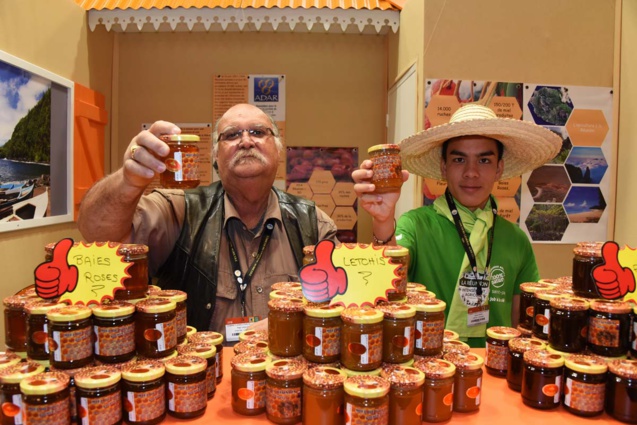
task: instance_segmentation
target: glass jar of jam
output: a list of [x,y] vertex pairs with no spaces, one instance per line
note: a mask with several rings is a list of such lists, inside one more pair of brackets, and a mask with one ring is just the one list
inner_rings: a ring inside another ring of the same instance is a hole
[[206,371],[206,384],[207,398],[209,399],[213,398],[216,391],[216,348],[214,345],[207,343],[189,343],[178,347],[177,350],[179,355],[190,355],[200,357],[206,360],[207,364]]
[[414,367],[425,374],[425,380],[423,390],[423,401],[422,418],[423,422],[441,422],[449,420],[452,416],[453,408],[454,376],[456,372],[456,368],[454,364],[448,361],[441,359],[423,359],[414,363]]
[[0,390],[1,394],[0,401],[2,401],[1,410],[2,408],[2,425],[22,424],[23,403],[20,388],[21,381],[28,377],[40,374],[45,370],[43,366],[33,361],[28,361],[19,363],[0,369]]
[[340,316],[345,307],[334,305],[313,305],[311,304],[304,307],[303,328],[303,355],[307,360],[317,363],[329,363],[334,362],[340,359],[342,321]]
[[270,361],[266,354],[252,352],[235,356],[231,362],[232,367],[231,374],[231,387],[232,399],[231,403],[233,411],[241,415],[250,416],[258,415],[265,412],[266,408],[266,380],[267,378],[265,370]]
[[113,424],[121,422],[122,416],[122,401],[120,385],[121,373],[118,369],[112,366],[96,366],[83,369],[74,376],[78,401],[79,417],[88,423]]
[[375,185],[375,193],[399,192],[403,182],[402,177],[402,166],[400,154],[400,146],[396,144],[381,144],[369,147],[368,152],[372,165],[373,176],[370,182]]
[[414,351],[415,355],[424,356],[432,356],[441,355],[443,350],[444,328],[446,302],[432,298],[430,299],[424,299],[415,304],[410,304],[416,309],[415,322],[415,346]]
[[425,377],[424,373],[414,367],[394,366],[394,367],[382,369],[381,376],[389,381],[390,385],[389,398],[389,424],[415,425],[421,425],[423,394],[423,388]]
[[612,417],[622,422],[633,423],[637,423],[637,360],[614,360],[608,363],[608,378],[605,405],[607,413]]
[[588,328],[588,316],[589,304],[586,300],[579,298],[567,296],[563,296],[552,299],[550,303],[551,317],[549,327],[549,342],[550,346],[560,351],[571,353],[575,353],[583,351],[586,347]]
[[144,298],[147,295],[149,278],[148,273],[148,262],[147,258],[148,250],[148,246],[140,244],[120,244],[117,250],[117,254],[121,256],[123,261],[130,264],[126,272],[131,276],[128,278],[124,278],[122,282],[124,288],[120,288],[115,291],[114,296],[115,300],[128,300]]
[[178,290],[163,290],[153,295],[153,297],[166,298],[176,302],[176,321],[177,343],[182,345],[185,341],[187,336],[187,308],[186,304],[187,296],[186,292]]
[[166,415],[166,392],[164,380],[165,368],[161,362],[154,360],[144,360],[131,362],[122,367],[122,388],[123,414],[125,422],[137,425],[154,425],[163,421]]
[[386,291],[388,301],[398,301],[404,299],[407,293],[408,271],[410,258],[408,249],[401,246],[386,246],[384,250],[384,255],[389,258],[389,263],[397,266],[395,271],[396,277],[392,282],[393,288]]
[[258,352],[267,353],[269,350],[268,341],[247,340],[245,341],[241,341],[233,346],[233,350],[235,354],[241,354],[249,352]]
[[13,295],[3,299],[4,308],[5,340],[6,347],[12,351],[17,352],[27,352],[27,313],[24,307],[28,302],[38,300],[38,296]]
[[586,417],[595,416],[603,413],[604,409],[606,385],[606,374],[608,367],[605,360],[597,356],[581,355],[570,355],[565,359],[564,372],[565,381],[562,399],[563,404],[566,410],[576,415]]
[[308,264],[315,263],[316,261],[315,254],[314,256],[315,245],[309,245],[304,247],[303,248],[303,255],[302,265],[304,266]]
[[380,304],[375,308],[384,313],[383,326],[383,352],[382,361],[389,363],[403,363],[413,358],[414,351],[415,329],[415,319],[416,311],[414,307],[407,304],[389,302]]
[[162,187],[174,189],[188,189],[198,187],[200,182],[198,160],[199,162],[199,148],[196,143],[200,143],[200,138],[196,135],[181,134],[161,135],[161,140],[168,144],[170,151],[167,157],[163,158],[166,168],[164,172],[160,174],[160,183]]
[[451,353],[455,353],[466,354],[470,352],[470,346],[466,343],[462,341],[458,340],[452,340],[443,342],[443,354]]
[[49,322],[49,327],[48,331],[49,339],[50,361],[51,365],[59,369],[73,369],[90,365],[93,361],[93,334],[91,309],[82,305],[73,305],[52,309],[47,312],[47,318]]
[[301,421],[302,399],[301,395],[303,382],[302,379],[303,374],[306,370],[306,365],[303,361],[288,359],[276,360],[267,365],[266,370],[267,377],[266,384],[266,417],[272,422],[281,425],[290,425],[295,424]]
[[524,353],[524,367],[523,371],[521,392],[523,403],[531,407],[541,409],[550,409],[559,406],[562,386],[562,380],[564,359],[561,355],[542,350],[529,350]]
[[544,342],[538,340],[525,337],[516,337],[508,341],[507,369],[506,378],[508,387],[513,390],[519,392],[521,391],[522,377],[524,364],[523,357],[525,352],[534,349],[539,350],[543,350],[546,346]]
[[485,357],[485,366],[488,373],[495,376],[505,377],[507,374],[507,359],[509,350],[508,345],[508,341],[521,335],[517,329],[501,326],[487,328],[487,333]]
[[28,302],[24,307],[27,315],[27,354],[30,359],[39,360],[49,360],[48,333],[48,320],[46,316],[47,312],[55,308],[65,307],[67,304],[59,303],[55,300],[40,300]]
[[61,372],[47,372],[27,377],[20,382],[20,390],[23,394],[22,399],[23,402],[22,423],[36,425],[61,425],[70,423],[69,381],[69,377],[65,374]]
[[189,419],[198,417],[204,415],[207,405],[206,374],[207,361],[203,358],[194,356],[182,356],[180,355],[165,362],[166,373],[165,376],[167,396],[167,404],[168,414],[179,419]]
[[216,349],[215,360],[215,369],[216,383],[218,386],[221,382],[223,377],[223,348],[224,336],[218,332],[210,331],[201,331],[194,334],[191,339],[191,342],[196,343],[206,343],[214,345]]
[[555,288],[555,285],[546,283],[532,282],[528,282],[520,284],[520,297],[519,320],[519,326],[528,330],[531,331],[533,326],[535,303],[536,298],[535,293],[541,290],[547,290]]
[[103,363],[118,363],[127,361],[131,359],[135,356],[135,325],[133,315],[135,311],[135,306],[129,303],[123,302],[112,302],[114,303],[102,304],[93,308],[93,326],[95,339],[94,346],[94,353],[97,360]]
[[550,301],[553,299],[564,295],[564,291],[557,289],[551,289],[547,290],[535,291],[535,297],[534,316],[532,332],[533,337],[546,341],[548,340],[550,317]]
[[241,342],[250,340],[257,341],[268,341],[268,335],[266,330],[261,330],[247,329],[249,330],[244,331],[239,334],[239,341]]
[[470,412],[478,410],[481,404],[482,374],[483,376],[482,368],[484,361],[482,357],[473,353],[464,354],[456,353],[446,353],[444,359],[454,364],[456,368],[456,372],[454,376],[453,409],[456,412]]
[[578,242],[576,246],[573,250],[574,257],[573,258],[572,289],[576,296],[588,298],[601,298],[598,292],[592,273],[594,267],[603,262],[601,250],[604,242]]
[[302,410],[302,423],[306,424],[313,423],[325,425],[339,425],[344,423],[343,413],[344,397],[343,383],[347,377],[345,373],[338,368],[322,366],[318,366],[307,370],[303,373]]
[[388,424],[389,416],[389,394],[390,384],[386,379],[378,376],[360,375],[349,377],[344,381],[345,401],[345,415],[347,424],[356,425],[381,425]]
[[631,316],[632,308],[630,303],[622,301],[613,301],[602,299],[590,301],[589,319],[588,326],[588,349],[595,354],[608,357],[616,357],[625,355],[629,351],[631,332]]
[[268,302],[269,309],[268,320],[268,330],[270,351],[276,355],[286,357],[294,357],[302,354],[303,350],[303,310],[304,308],[302,299],[296,298],[291,299],[273,299]]
[[341,336],[341,363],[348,369],[358,371],[367,371],[379,368],[382,362],[383,352],[383,327],[382,323],[384,315],[381,311],[376,310],[371,307],[349,307],[344,310],[341,315],[343,322],[343,326]]
[[152,358],[157,358],[164,357],[173,353],[177,344],[176,321],[176,303],[166,298],[150,298],[138,302],[136,305],[135,328],[135,342],[138,354],[145,357]]

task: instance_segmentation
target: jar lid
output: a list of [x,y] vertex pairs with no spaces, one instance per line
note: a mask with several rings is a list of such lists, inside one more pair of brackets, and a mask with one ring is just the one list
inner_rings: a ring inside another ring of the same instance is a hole
[[470,346],[466,343],[462,341],[458,340],[454,340],[446,341],[443,340],[443,352],[448,353],[460,353],[465,354],[470,352]]
[[308,245],[303,247],[302,251],[304,255],[309,255],[313,254],[315,249],[315,245]]
[[148,245],[138,244],[120,244],[117,250],[117,254],[125,257],[136,256],[147,255],[149,250]]
[[200,141],[200,137],[196,135],[186,134],[172,134],[168,135],[161,135],[160,138],[166,142],[172,142],[191,143]]
[[394,245],[396,246],[385,246],[384,251],[384,255],[388,257],[394,258],[401,257],[405,257],[409,255],[409,251],[408,249],[404,247],[399,245]]
[[191,342],[206,342],[214,345],[218,345],[222,344],[224,340],[224,336],[218,332],[210,331],[200,331],[191,336]]
[[524,361],[528,363],[537,367],[552,368],[556,368],[564,366],[564,358],[562,355],[544,350],[533,349],[525,352],[524,355]]
[[231,362],[233,368],[243,372],[258,372],[265,371],[266,367],[270,362],[270,360],[267,354],[258,352],[250,352],[234,356]]
[[308,386],[319,389],[333,389],[342,387],[343,384],[347,377],[345,372],[337,368],[333,367],[318,366],[307,370],[303,373],[303,382]]
[[513,338],[520,337],[521,333],[517,329],[509,327],[501,326],[495,326],[487,328],[486,332],[487,336],[494,339],[507,341]]
[[358,397],[367,399],[372,398],[379,398],[388,394],[390,387],[389,381],[379,376],[363,375],[358,375],[356,376],[348,377],[344,383],[344,389],[347,394]]
[[391,368],[381,370],[381,376],[389,381],[392,388],[405,389],[416,388],[424,384],[425,374],[421,371],[413,367],[396,366]]
[[215,345],[208,343],[199,342],[199,343],[191,342],[177,347],[178,354],[183,355],[190,355],[200,357],[206,359],[213,357],[215,357],[217,351]]
[[55,322],[67,322],[81,320],[90,317],[92,313],[91,309],[89,307],[82,305],[76,305],[66,306],[63,307],[55,308],[47,312],[47,316],[48,320]]
[[161,291],[162,289],[158,286],[149,284],[148,286],[147,293],[149,296]]
[[302,361],[291,359],[281,359],[273,361],[266,366],[266,374],[273,379],[285,380],[300,379],[307,368],[307,365]]
[[0,382],[4,384],[12,384],[19,383],[27,377],[39,374],[44,372],[45,368],[38,363],[30,360],[25,361],[27,362],[22,362],[0,369]]
[[473,353],[461,353],[447,353],[444,355],[444,359],[454,364],[458,370],[476,370],[482,368],[484,361],[482,357],[477,354]]
[[554,308],[571,311],[585,311],[589,309],[589,303],[585,299],[564,295],[564,296],[553,298],[550,302],[550,306]]
[[166,371],[174,375],[190,375],[199,373],[205,371],[207,367],[207,361],[203,358],[190,355],[179,355],[176,357],[168,360],[164,362]]
[[424,284],[412,282],[408,282],[406,286],[407,291],[408,290],[413,289],[417,289],[421,288],[422,289],[426,289],[426,285]]
[[516,337],[508,341],[508,346],[511,351],[521,353],[528,351],[532,349],[538,349],[540,350],[545,348],[546,344],[542,341],[535,339],[528,338],[524,337]]
[[382,362],[381,365],[381,370],[385,372],[385,373],[389,373],[394,367],[402,366],[400,367],[413,367],[414,362],[415,362],[414,358],[402,363],[394,363]]
[[290,290],[274,290],[276,291],[271,291],[269,294],[269,298],[270,300],[277,299],[302,299],[303,295],[302,291]]
[[170,299],[164,298],[148,298],[138,302],[135,306],[137,311],[148,314],[152,314],[163,313],[173,311],[176,309],[176,303]]
[[380,376],[382,370],[383,369],[379,367],[379,368],[367,371],[357,371],[346,368],[342,366],[339,368],[345,373],[347,377],[362,375],[379,376]]
[[254,352],[252,351],[267,353],[269,349],[268,341],[264,340],[261,341],[257,340],[244,340],[234,345],[234,354],[242,354],[248,352]]
[[158,292],[153,294],[152,297],[166,298],[176,302],[177,303],[186,301],[187,297],[187,293],[183,291],[177,290],[169,289],[167,290],[162,290]]
[[449,361],[442,359],[422,359],[415,362],[414,367],[424,373],[426,378],[435,379],[439,379],[448,378],[454,376],[456,370],[456,366]]
[[454,341],[459,339],[459,334],[453,330],[445,329],[443,335],[443,341],[445,342]]
[[239,341],[255,340],[258,341],[268,341],[268,332],[265,330],[259,330],[249,329],[244,331],[239,334]]
[[637,379],[637,360],[618,359],[611,361],[608,365],[609,370],[614,374],[621,377],[631,379]]
[[[444,301],[434,298],[427,298],[416,301],[418,303],[409,303],[414,307],[416,311],[430,313],[440,312],[444,312],[446,308],[446,304]],[[457,333],[456,336],[457,339]]]
[[585,257],[601,257],[602,255],[601,251],[603,246],[604,242],[578,242],[573,250],[573,254]]
[[121,372],[116,367],[102,365],[96,366],[84,368],[74,376],[76,386],[88,389],[103,388],[111,386],[120,381],[121,377]]
[[187,338],[189,338],[197,332],[197,329],[195,327],[188,325],[187,328]]
[[8,308],[12,308],[16,309],[19,308],[23,308],[27,303],[32,301],[41,300],[37,295],[14,295],[3,298],[3,302],[4,306]]
[[539,282],[528,282],[520,284],[520,291],[528,293],[534,293],[541,290],[547,290],[556,288],[556,285],[554,284]]
[[138,360],[133,362],[129,363],[122,367],[121,371],[123,379],[133,382],[144,382],[153,381],[162,377],[165,373],[165,367],[162,362],[155,360]]
[[279,298],[268,301],[268,306],[270,310],[280,311],[285,312],[302,312],[304,307],[303,299],[299,298]]
[[4,369],[8,367],[9,367],[21,362],[22,358],[18,355],[12,352],[0,352],[0,369]]
[[302,287],[301,283],[297,282],[293,282],[289,281],[291,282],[279,282],[272,284],[271,289],[272,290],[296,290],[301,291]]
[[27,302],[24,308],[27,314],[36,315],[44,315],[49,311],[55,308],[61,308],[69,305],[65,303],[60,303],[56,300],[36,300],[34,301]]
[[633,309],[633,304],[625,301],[617,300],[596,299],[590,301],[590,310],[614,314],[625,314],[630,313]]
[[43,395],[57,393],[67,388],[69,384],[70,378],[69,376],[62,372],[45,372],[24,378],[20,384],[20,390],[25,395]]
[[565,366],[568,368],[577,372],[592,374],[599,374],[606,373],[608,366],[605,360],[597,356],[577,354],[571,354],[565,358]]
[[544,300],[549,301],[555,298],[565,295],[564,291],[559,289],[549,289],[545,290],[540,290],[534,293],[536,298]]
[[371,324],[378,323],[382,322],[384,316],[383,312],[377,310],[372,307],[367,306],[363,307],[349,307],[343,310],[341,314],[341,318],[345,321],[356,324]]
[[344,309],[344,307],[340,305],[325,305],[321,306],[313,305],[306,305],[304,308],[305,315],[310,317],[323,318],[327,318],[340,317],[340,316]]
[[135,306],[130,303],[121,301],[117,301],[106,304],[103,303],[97,306],[92,309],[93,315],[97,317],[110,318],[114,318],[127,316],[132,315],[135,311]]
[[390,318],[401,319],[414,317],[416,313],[416,309],[412,306],[408,304],[403,303],[391,302],[380,302],[376,307],[377,310],[382,312],[385,318]]
[[397,144],[377,144],[379,145],[374,145],[369,148],[368,149],[368,154],[373,152],[385,150],[396,150],[400,151],[400,146]]

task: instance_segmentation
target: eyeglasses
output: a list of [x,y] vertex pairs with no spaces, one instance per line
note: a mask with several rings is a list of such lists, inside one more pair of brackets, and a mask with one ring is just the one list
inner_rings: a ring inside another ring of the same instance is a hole
[[249,137],[253,140],[262,140],[271,135],[274,135],[272,129],[265,127],[253,127],[255,128],[237,129],[231,129],[224,132],[219,135],[219,141],[226,141],[231,142],[239,140],[242,137],[244,132],[248,132]]

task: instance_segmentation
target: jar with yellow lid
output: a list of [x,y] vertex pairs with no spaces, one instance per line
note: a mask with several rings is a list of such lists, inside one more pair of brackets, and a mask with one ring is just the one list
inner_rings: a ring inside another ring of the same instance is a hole
[[216,349],[215,362],[215,368],[216,384],[219,385],[223,377],[223,348],[224,336],[218,332],[210,331],[200,331],[192,335],[191,342],[196,343],[208,343],[214,345]]
[[345,307],[337,305],[307,305],[304,307],[303,328],[303,354],[306,359],[312,362],[321,363],[330,363],[340,359],[342,321],[340,316]]
[[531,407],[539,409],[551,409],[559,406],[562,389],[562,381],[564,365],[564,360],[563,356],[543,350],[536,350],[534,349],[524,352],[524,366],[521,392],[523,403]]
[[187,296],[186,292],[178,290],[163,290],[153,295],[153,297],[164,298],[170,299],[176,303],[176,321],[177,343],[182,344],[186,340],[187,334],[187,306],[186,304]]
[[245,340],[238,343],[234,345],[233,350],[235,354],[242,354],[248,352],[254,352],[252,351],[267,353],[269,350],[268,341],[249,340]]
[[126,270],[130,277],[123,279],[122,283],[125,288],[120,288],[115,291],[114,296],[116,300],[128,300],[144,298],[147,295],[149,278],[148,273],[148,246],[141,244],[120,244],[117,250],[117,254],[121,256],[123,261],[130,264]]
[[601,250],[604,242],[578,242],[576,246],[573,250],[573,270],[572,289],[576,296],[588,298],[601,298],[596,286],[592,273],[594,267],[603,262]]
[[273,299],[268,302],[269,311],[268,318],[268,330],[270,351],[276,355],[287,357],[293,357],[303,354],[303,311],[304,307],[303,300],[299,298],[293,298],[291,299]]
[[166,369],[165,380],[166,381],[168,412],[170,415],[180,419],[190,419],[198,417],[204,414],[207,406],[206,373],[207,362],[204,358],[193,356],[184,356],[180,355],[163,363]]
[[535,292],[534,318],[533,322],[532,333],[533,337],[546,341],[548,340],[550,320],[550,301],[555,298],[565,295],[564,290],[554,289],[549,289],[547,290],[540,290]]
[[112,366],[96,366],[83,369],[74,375],[78,403],[78,416],[88,423],[98,423],[107,425],[120,423],[122,419],[122,401],[120,385],[121,373],[118,369]]
[[614,360],[608,363],[608,381],[606,395],[605,406],[606,412],[612,417],[623,422],[633,423],[637,422],[637,399],[635,395],[637,392],[637,360]]
[[564,373],[565,380],[562,401],[565,408],[569,412],[579,416],[589,417],[598,415],[604,412],[604,407],[608,365],[601,357],[586,355],[570,355],[565,358]]
[[421,356],[432,356],[441,355],[443,348],[445,314],[446,304],[444,301],[433,298],[421,300],[412,305],[416,311],[415,318],[415,335],[414,354]]
[[348,307],[341,314],[343,325],[341,336],[341,363],[348,369],[358,371],[367,371],[376,369],[381,366],[383,354],[383,312],[370,307]]
[[45,369],[43,366],[33,361],[27,361],[25,362],[18,362],[4,368],[0,369],[0,390],[2,403],[3,425],[21,424],[23,408],[22,396],[20,389],[20,383],[25,378],[43,373]]
[[49,339],[50,361],[51,365],[60,369],[71,369],[86,366],[93,362],[93,343],[92,312],[90,308],[82,305],[72,305],[53,309],[47,312],[47,318],[49,322],[49,327],[48,331]]
[[446,329],[444,330],[443,339],[443,343],[451,341],[454,341],[459,340],[459,334],[452,330]]
[[412,305],[389,302],[387,303],[381,303],[375,308],[384,314],[383,325],[383,352],[382,361],[390,363],[403,363],[413,358],[414,351],[415,329],[415,320],[416,310]]
[[392,282],[393,289],[387,290],[387,299],[390,301],[398,301],[404,299],[407,293],[408,273],[410,258],[408,249],[401,246],[386,246],[384,250],[384,255],[389,258],[389,264],[397,266],[395,271],[396,277]]
[[78,411],[77,404],[76,389],[74,377],[80,371],[85,368],[66,369],[62,370],[54,367],[50,367],[48,371],[53,372],[61,372],[65,374],[69,377],[69,401],[70,407],[71,423],[78,423]]
[[29,302],[24,306],[27,316],[27,354],[30,359],[39,360],[49,360],[48,329],[48,320],[46,316],[47,312],[55,308],[61,308],[66,306],[66,304],[57,302],[56,300],[38,300]]
[[347,378],[343,384],[343,388],[345,391],[345,416],[347,424],[356,425],[385,425],[389,423],[389,383],[386,379],[379,376],[360,375]]
[[199,172],[199,149],[196,143],[200,142],[200,138],[196,135],[181,134],[161,135],[161,140],[168,144],[170,151],[167,157],[163,158],[166,169],[160,176],[160,183],[162,187],[174,189],[188,189],[197,187],[200,183]]
[[425,422],[434,422],[434,423],[446,421],[451,418],[453,410],[454,377],[456,372],[456,368],[454,364],[448,361],[441,359],[425,359],[414,362],[414,367],[425,374],[423,398],[422,420]]
[[556,285],[547,283],[533,282],[528,282],[520,284],[520,296],[519,319],[519,326],[532,331],[535,305],[536,298],[535,295],[536,291],[554,289]]
[[138,355],[150,358],[157,358],[164,357],[173,353],[177,344],[176,321],[176,303],[166,298],[149,298],[136,303],[135,330],[135,342]]
[[487,333],[485,357],[485,368],[489,374],[502,377],[506,376],[507,372],[507,358],[509,350],[508,345],[508,341],[521,335],[517,329],[501,326],[488,327],[486,333]]
[[22,418],[24,424],[41,425],[65,425],[70,423],[69,378],[65,373],[59,372],[47,372],[27,377],[20,382],[20,391],[22,392],[23,410]]
[[122,368],[122,384],[123,414],[125,422],[137,425],[154,425],[163,421],[166,415],[166,393],[164,380],[165,366],[161,362],[154,360],[143,360],[129,363]]
[[290,425],[295,424],[301,421],[302,399],[301,395],[303,382],[302,378],[303,374],[306,370],[306,365],[303,361],[288,359],[274,360],[266,366],[266,415],[268,420],[279,425]]
[[456,372],[454,376],[454,385],[453,408],[454,412],[470,412],[478,410],[481,404],[482,384],[482,377],[483,373],[482,368],[484,361],[482,357],[474,353],[460,354],[462,353],[446,353],[444,359],[454,364],[456,368]]
[[135,323],[134,321],[135,305],[125,302],[114,302],[106,304],[100,304],[92,309],[93,315],[93,324],[95,340],[94,343],[94,353],[97,360],[104,363],[118,363],[127,361],[133,358],[135,354]]
[[13,295],[3,299],[4,309],[4,316],[5,344],[7,348],[15,352],[27,352],[27,313],[24,306],[29,302],[41,299],[39,297],[31,295]]
[[403,182],[402,177],[402,165],[400,153],[400,146],[396,144],[381,144],[369,147],[368,152],[372,165],[373,176],[370,182],[375,185],[375,193],[399,192]]
[[382,369],[381,376],[390,382],[389,401],[389,424],[415,425],[420,425],[423,405],[423,388],[425,377],[423,372],[413,367],[395,366],[396,367]]
[[550,312],[551,316],[548,335],[549,345],[557,350],[572,353],[582,352],[587,347],[589,304],[585,299],[568,296],[562,296],[550,300]]
[[266,408],[266,367],[270,362],[269,357],[263,353],[251,352],[235,356],[231,362],[232,367],[231,376],[232,407],[233,411],[241,415],[250,416],[258,415],[265,412]]
[[216,390],[216,347],[209,343],[191,343],[178,346],[177,351],[179,355],[190,355],[200,357],[205,359],[207,363],[206,372],[206,384],[207,398],[210,399],[214,397]]
[[325,425],[339,425],[343,424],[342,407],[344,403],[344,395],[343,384],[347,377],[345,373],[339,369],[332,367],[319,366],[314,368],[306,370],[303,374],[302,409],[302,423],[306,424],[313,423]]
[[523,369],[523,357],[525,352],[534,349],[541,350],[545,348],[546,344],[540,340],[523,337],[517,337],[509,340],[508,343],[507,368],[506,378],[508,387],[515,391],[520,392],[521,388]]
[[21,362],[22,361],[22,357],[13,352],[0,352],[0,370],[1,370],[14,365]]
[[588,349],[593,353],[601,356],[614,357],[626,355],[630,347],[631,327],[631,314],[633,309],[632,304],[624,301],[614,301],[602,299],[590,301],[588,332]]

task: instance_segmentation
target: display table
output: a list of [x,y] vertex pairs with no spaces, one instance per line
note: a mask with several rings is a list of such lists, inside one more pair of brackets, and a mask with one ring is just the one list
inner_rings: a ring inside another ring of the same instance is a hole
[[[535,425],[564,424],[572,425],[587,424],[622,424],[605,413],[592,418],[582,418],[569,413],[561,406],[552,410],[544,411],[531,408],[523,404],[520,394],[509,389],[504,378],[496,378],[485,372],[483,376],[482,393],[482,403],[479,412],[462,414],[454,412],[450,422],[457,424],[520,425],[524,424]],[[235,414],[231,406],[231,370],[230,361],[234,354],[232,348],[226,347],[224,351],[224,377],[216,392],[214,398],[208,402],[206,413],[202,417],[187,421],[190,424],[232,423],[237,424],[270,424],[266,417],[265,413],[257,416],[248,417]],[[174,424],[186,422],[167,415],[166,419],[162,424]],[[484,356],[484,349],[473,349],[477,354]]]

